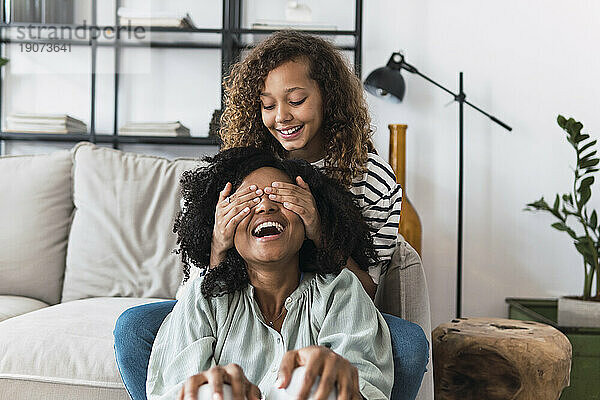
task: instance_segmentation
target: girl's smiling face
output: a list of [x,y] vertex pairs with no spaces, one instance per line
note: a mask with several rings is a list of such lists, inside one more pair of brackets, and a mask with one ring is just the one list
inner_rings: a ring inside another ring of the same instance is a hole
[[310,162],[316,161],[324,157],[324,149],[321,128],[323,117],[323,106],[321,92],[317,82],[309,77],[307,62],[302,61],[288,61],[269,72],[265,80],[263,89],[260,96],[261,104],[262,121],[269,131],[290,154],[291,158],[300,158]]

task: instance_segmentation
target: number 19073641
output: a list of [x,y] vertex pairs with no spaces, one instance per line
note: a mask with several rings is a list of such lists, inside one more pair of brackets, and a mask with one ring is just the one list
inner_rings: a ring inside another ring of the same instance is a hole
[[20,43],[20,51],[28,53],[43,53],[41,52],[50,53],[57,53],[61,52],[70,53],[71,51],[71,44],[63,44],[41,43]]

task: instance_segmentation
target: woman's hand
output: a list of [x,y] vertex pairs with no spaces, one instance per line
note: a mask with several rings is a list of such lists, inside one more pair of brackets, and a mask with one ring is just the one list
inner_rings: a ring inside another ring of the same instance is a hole
[[251,211],[260,201],[260,197],[263,193],[262,189],[257,189],[256,185],[252,185],[248,187],[239,188],[234,194],[230,195],[232,185],[229,181],[220,193],[215,212],[215,221],[211,246],[210,267],[214,267],[224,260],[226,253],[233,245],[234,234],[238,224],[247,216],[251,215]]
[[293,370],[299,366],[306,366],[304,382],[297,399],[307,400],[316,377],[320,375],[320,382],[314,398],[318,400],[326,399],[335,385],[338,394],[337,399],[350,399],[355,400],[362,399],[359,389],[358,376],[358,370],[351,363],[328,348],[323,346],[311,346],[296,350],[285,352],[280,366],[277,387],[282,388],[288,387]]
[[314,198],[307,183],[299,176],[296,179],[297,185],[284,182],[273,182],[271,187],[265,187],[265,193],[269,195],[269,199],[282,203],[285,208],[290,210],[297,214],[302,220],[304,224],[307,238],[312,240],[316,247],[321,247],[321,223],[319,214],[317,210]]
[[190,399],[197,400],[197,396],[198,390],[201,385],[207,384],[212,386],[213,394],[212,400],[223,400],[223,383],[227,383],[231,385],[233,397],[234,400],[260,400],[261,396],[259,388],[248,380],[245,376],[241,367],[236,364],[229,364],[226,366],[216,366],[196,375],[191,376],[187,379],[178,396],[178,400]]

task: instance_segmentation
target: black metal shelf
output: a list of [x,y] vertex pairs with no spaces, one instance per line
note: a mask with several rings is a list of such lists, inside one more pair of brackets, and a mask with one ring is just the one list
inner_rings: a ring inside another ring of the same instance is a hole
[[[122,40],[100,41],[95,40],[95,45],[99,47],[132,48],[168,48],[211,49],[222,49],[223,44],[222,40],[213,43],[189,40],[190,41],[124,41]],[[93,40],[53,39],[46,38],[26,39],[1,38],[0,43],[11,44],[33,44],[62,45],[83,46],[88,47],[93,45]],[[246,42],[236,39],[232,41],[232,46],[240,49],[250,49],[255,47],[258,43],[250,42]],[[356,45],[338,45],[337,48],[341,50],[352,51],[356,50]],[[261,31],[256,33],[268,34],[275,31]],[[314,31],[305,31],[309,33],[314,33]]]
[[220,145],[220,140],[216,137],[175,137],[153,136],[141,136],[96,134],[95,137],[97,143],[115,143],[113,142],[128,144],[171,144],[194,145]]
[[[0,23],[0,29],[23,28],[43,28],[47,29],[51,27],[59,30],[63,29],[82,29],[87,31],[92,30],[100,31],[108,29],[126,31],[133,31],[140,28],[145,31],[152,32],[187,33],[206,33],[221,34],[225,33],[240,34],[270,34],[278,31],[280,29],[246,28],[231,29],[213,28],[180,28],[153,26],[116,25],[112,26],[65,24],[56,25],[52,24],[28,23]],[[357,30],[321,30],[307,29],[309,30],[296,29],[296,30],[317,35],[332,36],[356,36],[361,33]]]
[[[99,47],[136,48],[188,48],[211,49],[221,49],[221,43],[185,42],[161,42],[157,41],[143,42],[124,42],[95,42],[95,45]],[[93,45],[91,41],[83,41],[52,39],[31,39],[29,40],[4,38],[0,39],[0,43],[15,44],[49,44],[47,45],[61,44],[77,46],[84,46],[88,47]]]
[[9,132],[0,132],[0,140],[11,140],[34,141],[62,142],[67,142],[90,141],[91,136],[88,134],[61,134],[39,133],[31,133]]
[[220,145],[220,140],[216,137],[177,137],[155,136],[139,136],[103,134],[67,134],[45,133],[9,132],[0,132],[0,140],[58,142],[69,142],[90,141],[96,143],[113,143],[136,144],[171,144],[194,145]]
[[[115,149],[122,143],[172,144],[195,145],[220,145],[219,140],[213,137],[166,137],[144,136],[124,136],[96,133],[96,70],[98,48],[114,48],[114,78],[113,131],[118,133],[119,125],[119,92],[122,49],[144,47],[154,48],[221,49],[221,82],[229,72],[229,67],[240,59],[242,50],[257,45],[243,36],[249,34],[268,35],[276,30],[242,28],[242,0],[222,0],[222,28],[193,28],[143,27],[127,25],[101,26],[97,24],[97,8],[98,0],[91,0],[91,25],[27,23],[0,23],[0,56],[4,55],[4,48],[11,45],[32,43],[47,44],[64,44],[89,47],[91,51],[90,79],[91,83],[90,98],[90,121],[88,134],[54,134],[15,132],[0,132],[0,140],[14,140],[62,142],[90,141],[96,143],[111,143]],[[86,39],[14,38],[8,37],[13,28],[30,28],[46,28],[53,27],[62,32],[61,28],[74,30],[78,28],[97,32],[112,28],[113,37],[100,39],[92,37]],[[353,38],[353,43],[337,46],[342,50],[354,51],[354,70],[360,79],[362,52],[362,22],[363,0],[355,0],[355,30],[301,30],[311,34],[327,36],[343,36]],[[158,37],[154,40],[136,42],[127,37],[129,32],[141,28],[146,32],[174,33],[178,40],[169,41],[169,38]],[[208,40],[206,36],[193,36],[189,34],[218,34],[221,38]],[[115,21],[120,21],[117,12],[123,0],[116,0],[114,12]],[[2,99],[3,81],[0,73],[0,110],[2,110]],[[223,106],[223,90],[221,86],[221,109]],[[182,40],[185,33],[190,40]],[[4,10],[4,1],[0,0],[0,4]]]
[[55,28],[59,30],[64,29],[72,30],[77,29],[82,29],[86,31],[94,30],[96,31],[100,31],[108,29],[112,30],[131,31],[141,28],[145,31],[154,32],[190,33],[215,33],[219,34],[223,33],[223,29],[219,28],[178,28],[170,27],[148,26],[118,25],[113,26],[66,24],[53,24],[31,23],[0,23],[0,29],[23,28]]
[[[308,30],[296,29],[299,31],[308,33],[316,35],[331,36],[356,36],[360,34],[359,31],[355,30]],[[237,34],[268,34],[273,33],[279,31],[278,29],[259,29],[243,28],[238,29],[231,29],[230,32]]]

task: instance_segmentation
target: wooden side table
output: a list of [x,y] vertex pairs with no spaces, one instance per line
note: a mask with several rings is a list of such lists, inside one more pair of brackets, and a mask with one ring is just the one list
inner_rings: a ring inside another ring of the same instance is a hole
[[562,391],[569,383],[572,352],[572,347],[566,336],[556,329],[548,325],[536,322],[490,318],[460,318],[440,325],[432,332],[435,394],[435,400],[555,400],[559,398]]

